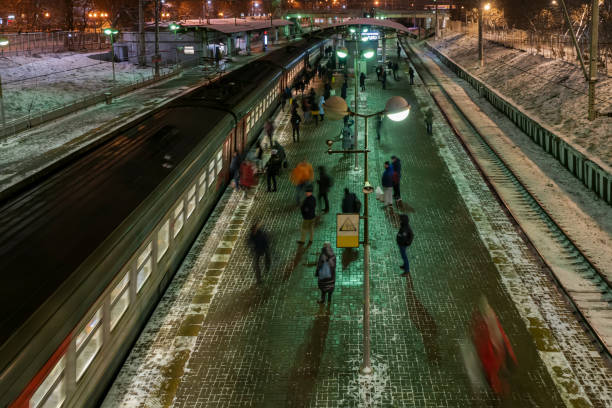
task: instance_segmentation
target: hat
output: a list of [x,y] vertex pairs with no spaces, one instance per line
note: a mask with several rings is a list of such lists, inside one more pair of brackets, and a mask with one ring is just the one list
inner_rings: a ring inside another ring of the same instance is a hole
[[312,194],[313,190],[313,186],[312,185],[308,185],[305,190],[307,192],[311,192]]
[[276,149],[272,149],[271,152],[272,155],[279,153],[278,152]]

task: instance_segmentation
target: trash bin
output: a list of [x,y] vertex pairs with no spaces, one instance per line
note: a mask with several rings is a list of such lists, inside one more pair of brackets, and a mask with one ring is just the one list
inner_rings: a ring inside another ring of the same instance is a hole
[[111,104],[112,102],[112,92],[105,92],[104,95],[106,104]]

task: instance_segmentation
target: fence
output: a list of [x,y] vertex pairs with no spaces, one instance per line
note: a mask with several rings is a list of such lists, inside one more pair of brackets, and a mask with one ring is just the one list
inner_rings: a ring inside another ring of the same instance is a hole
[[612,205],[612,173],[608,170],[604,170],[599,164],[592,162],[585,153],[581,152],[581,148],[572,145],[567,141],[560,137],[544,126],[540,124],[519,108],[513,105],[501,95],[481,81],[470,74],[462,67],[427,43],[426,47],[436,54],[439,59],[453,71],[456,75],[469,83],[496,108],[503,113],[528,136],[545,151],[551,155],[586,186],[606,202]]
[[173,76],[182,71],[182,66],[177,66],[172,70],[162,74],[157,78],[153,77],[146,79],[137,80],[126,85],[118,86],[90,96],[76,100],[55,109],[37,113],[22,117],[6,122],[5,126],[0,128],[0,137],[6,137],[53,120],[104,101],[106,100],[107,96],[116,97],[134,90]]
[[73,31],[70,32],[62,31],[56,32],[10,33],[3,34],[1,35],[9,41],[8,46],[0,47],[0,55],[6,56],[30,55],[33,53],[48,53],[69,51],[76,50],[93,50],[106,49],[110,47],[107,37],[101,33],[97,33]]
[[[564,35],[551,33],[543,34],[538,34],[524,30],[510,29],[492,29],[486,26],[482,37],[491,42],[510,48],[521,50],[536,55],[541,55],[547,58],[564,60],[579,65],[576,48],[568,35]],[[604,75],[612,77],[612,47],[600,43],[599,52],[599,71]],[[478,27],[476,23],[468,23],[456,21],[450,23],[450,31],[463,32],[472,37],[477,37],[478,33]],[[585,63],[587,62],[589,57],[590,43],[587,37],[583,36],[577,40]]]

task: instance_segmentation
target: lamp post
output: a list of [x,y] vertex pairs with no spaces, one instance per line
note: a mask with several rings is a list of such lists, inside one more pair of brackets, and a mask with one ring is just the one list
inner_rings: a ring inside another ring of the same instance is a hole
[[[174,33],[175,42],[176,42],[177,35],[177,31],[181,28],[180,24],[176,23],[172,23],[169,25],[169,29]],[[178,67],[178,45],[177,47],[175,43],[175,53],[176,64]]]
[[[358,115],[359,84],[358,59],[363,58],[364,60],[371,59],[375,54],[373,50],[366,50],[360,54],[359,47],[359,42],[357,38],[356,31],[353,27],[348,30],[353,36],[355,45],[354,62],[354,88],[355,102],[354,112]],[[348,50],[344,47],[337,49],[337,56],[341,59],[348,57]],[[358,137],[358,124],[356,119],[355,124],[355,143],[357,143]],[[358,154],[355,154],[355,170],[357,170],[359,166]]]
[[482,4],[482,1],[478,9],[478,36],[479,58],[480,66],[483,67],[484,65],[484,50],[483,29],[483,25],[484,11],[488,11],[491,7],[490,3]]
[[370,252],[369,231],[369,213],[368,200],[369,196],[374,190],[368,179],[368,118],[378,115],[384,114],[393,121],[403,121],[409,114],[410,106],[404,98],[397,96],[390,98],[387,102],[384,110],[370,114],[360,114],[356,112],[351,112],[345,100],[337,96],[331,96],[325,103],[325,108],[329,119],[334,120],[338,120],[348,115],[364,118],[365,122],[364,143],[364,149],[358,149],[355,142],[355,149],[351,150],[332,150],[334,140],[327,140],[328,150],[328,154],[341,153],[347,153],[364,154],[364,182],[362,191],[364,195],[364,214],[362,218],[364,221],[364,258],[363,262],[364,268],[363,288],[364,292],[363,321],[363,360],[360,372],[365,375],[371,374],[372,370],[370,356],[371,344],[370,331],[370,298],[369,275],[369,256]]
[[[0,111],[2,120],[2,124],[3,128],[4,129],[6,125],[6,120],[4,106],[3,101],[2,86],[1,75],[0,77]],[[4,47],[8,46],[9,42],[8,38],[4,37],[0,37],[0,47],[2,50],[2,55],[4,51]]]
[[111,49],[112,70],[113,76],[113,82],[117,81],[116,80],[115,75],[115,64],[114,45],[113,47],[114,41],[114,37],[117,33],[118,35],[118,30],[111,28],[107,28],[104,30],[104,34],[110,37]]

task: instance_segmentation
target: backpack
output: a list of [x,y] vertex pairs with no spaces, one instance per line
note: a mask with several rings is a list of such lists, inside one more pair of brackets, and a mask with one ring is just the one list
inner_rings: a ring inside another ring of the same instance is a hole
[[324,261],[319,271],[318,276],[318,281],[330,279],[332,277],[331,273],[331,269],[329,265],[329,264],[328,260]]

